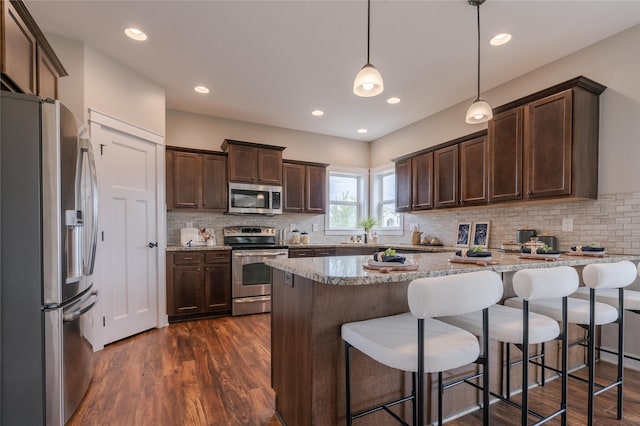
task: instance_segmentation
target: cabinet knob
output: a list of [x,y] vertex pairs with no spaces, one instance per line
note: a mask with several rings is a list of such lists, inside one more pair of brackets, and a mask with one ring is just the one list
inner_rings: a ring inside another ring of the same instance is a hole
[[520,194],[517,190],[515,193],[515,196],[520,196]]
[[528,191],[527,194],[527,195],[531,195],[534,193],[532,191]]
[[199,271],[202,269],[198,268],[195,270],[199,272]]

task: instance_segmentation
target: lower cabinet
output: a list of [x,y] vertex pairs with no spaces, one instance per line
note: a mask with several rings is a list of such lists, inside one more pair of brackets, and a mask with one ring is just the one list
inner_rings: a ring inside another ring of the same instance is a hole
[[167,311],[170,321],[174,321],[198,317],[227,315],[231,313],[231,280],[230,251],[226,250],[219,251],[199,251],[171,252],[167,253]]
[[314,257],[321,257],[332,256],[336,255],[336,247],[328,247],[326,248],[289,248],[289,258]]

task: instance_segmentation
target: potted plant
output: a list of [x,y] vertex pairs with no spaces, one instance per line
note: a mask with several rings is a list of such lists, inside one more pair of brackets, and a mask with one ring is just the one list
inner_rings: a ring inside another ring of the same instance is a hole
[[377,222],[375,218],[370,217],[361,221],[359,225],[364,229],[365,233],[365,241],[363,242],[368,243],[371,239],[371,235],[370,233],[372,228],[377,225]]

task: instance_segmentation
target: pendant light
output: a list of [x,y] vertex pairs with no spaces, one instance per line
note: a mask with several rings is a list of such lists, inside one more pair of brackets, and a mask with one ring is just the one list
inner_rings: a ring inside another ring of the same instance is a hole
[[493,117],[491,106],[484,100],[480,96],[480,5],[486,1],[484,0],[468,0],[469,4],[477,8],[477,28],[478,38],[477,47],[478,51],[477,74],[477,96],[475,100],[468,109],[466,116],[466,122],[470,124],[475,124],[487,122]]
[[362,97],[370,97],[378,95],[383,92],[384,86],[381,74],[378,71],[370,62],[370,0],[368,0],[367,44],[367,63],[358,73],[355,78],[353,88],[354,95],[355,94]]

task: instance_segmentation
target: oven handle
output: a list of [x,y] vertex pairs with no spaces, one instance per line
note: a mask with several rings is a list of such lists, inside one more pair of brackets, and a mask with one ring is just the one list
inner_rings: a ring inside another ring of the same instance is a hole
[[255,297],[247,297],[234,299],[234,303],[238,304],[247,303],[251,303],[266,302],[271,300],[271,296],[259,296]]
[[284,256],[288,256],[288,251],[271,252],[273,251],[260,251],[256,250],[254,251],[250,251],[234,252],[234,257],[253,257],[262,256],[271,257]]

